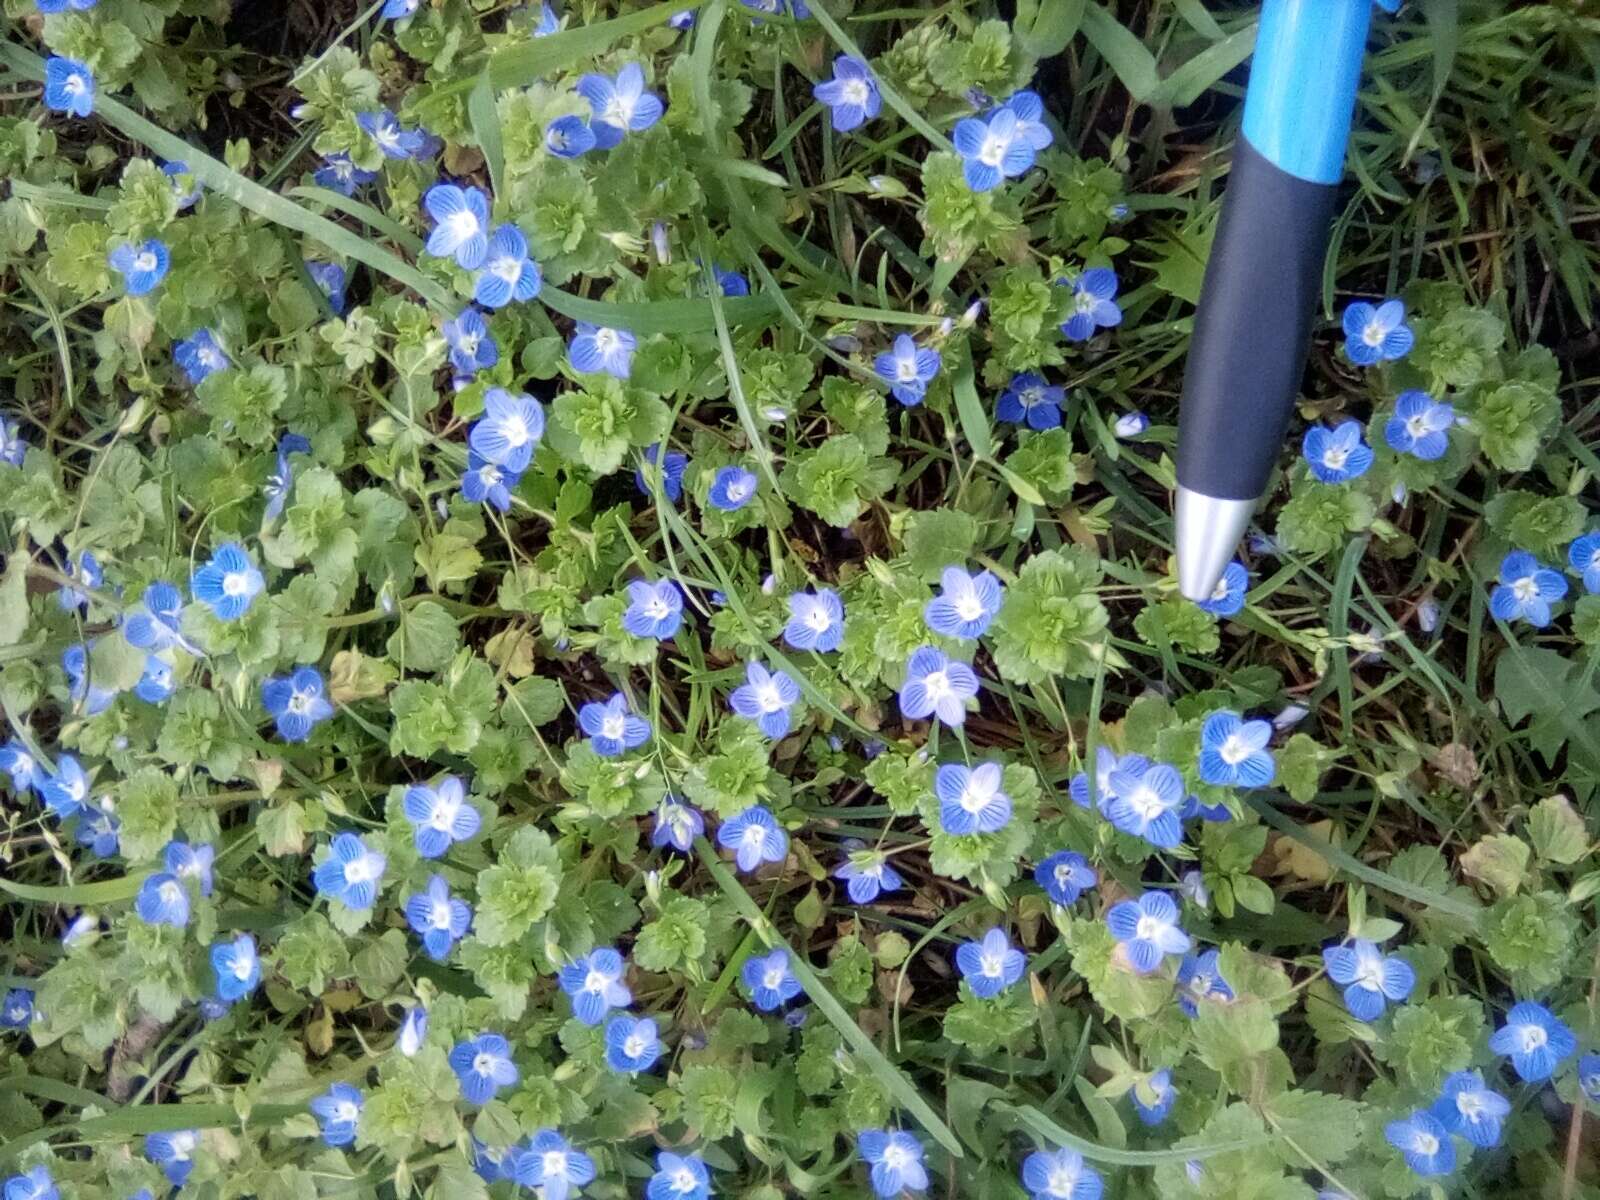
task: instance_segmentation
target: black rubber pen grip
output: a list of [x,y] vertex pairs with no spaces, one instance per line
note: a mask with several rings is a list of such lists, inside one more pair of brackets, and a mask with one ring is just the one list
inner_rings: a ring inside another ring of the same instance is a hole
[[1261,495],[1282,447],[1288,421],[1303,378],[1312,324],[1337,200],[1338,186],[1309,182],[1280,170],[1241,137],[1237,143],[1218,226],[1204,278],[1181,398],[1177,472],[1181,486],[1220,499],[1254,499]]

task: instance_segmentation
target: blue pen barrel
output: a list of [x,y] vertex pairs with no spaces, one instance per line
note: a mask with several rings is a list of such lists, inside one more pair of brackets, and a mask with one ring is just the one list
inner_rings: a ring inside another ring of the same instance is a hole
[[1243,124],[1200,297],[1181,401],[1177,474],[1181,487],[1220,500],[1253,500],[1262,494],[1279,453],[1302,377],[1343,166],[1370,17],[1371,0],[1265,0],[1246,97]]

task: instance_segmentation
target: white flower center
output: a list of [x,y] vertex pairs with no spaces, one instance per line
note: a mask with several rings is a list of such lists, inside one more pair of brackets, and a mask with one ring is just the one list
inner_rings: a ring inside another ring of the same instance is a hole
[[69,96],[80,96],[86,89],[86,80],[80,74],[71,74],[64,83],[64,89]]
[[591,969],[586,976],[583,987],[584,992],[599,994],[603,992],[607,987],[609,983],[608,977],[600,971]]
[[819,633],[824,632],[829,628],[831,623],[828,614],[821,606],[817,605],[812,607],[806,614],[804,619],[807,626]]
[[149,272],[155,270],[157,266],[157,256],[151,252],[145,251],[136,256],[134,264],[136,270],[142,272]]
[[1154,941],[1163,931],[1165,927],[1164,923],[1156,917],[1148,915],[1140,915],[1135,930],[1135,940]]
[[1323,465],[1331,470],[1338,470],[1344,467],[1351,451],[1341,447],[1329,447],[1323,454]]
[[475,356],[480,342],[480,336],[475,333],[463,333],[458,336],[457,342],[459,351],[468,356]]
[[430,915],[430,925],[437,930],[448,930],[451,925],[451,911],[449,903],[443,900],[433,900]]
[[565,1176],[567,1169],[567,1154],[563,1151],[552,1150],[544,1153],[542,1157],[544,1176],[548,1180]]
[[462,210],[447,217],[445,223],[452,240],[459,244],[465,242],[481,232],[481,225],[475,214],[469,210]]
[[1235,733],[1229,736],[1220,748],[1219,753],[1225,762],[1235,766],[1249,758],[1253,751],[1240,734]]
[[778,990],[785,979],[785,969],[781,967],[768,967],[763,974],[762,979],[764,988],[770,990]]
[[1460,1114],[1471,1123],[1475,1123],[1486,1109],[1482,1094],[1478,1092],[1460,1092],[1456,1098],[1456,1105]]
[[372,860],[369,855],[363,854],[345,865],[344,872],[344,877],[347,884],[356,885],[371,881],[375,876]]
[[354,1124],[359,1118],[360,1111],[354,1103],[347,1101],[342,1101],[336,1107],[333,1119],[336,1124]]
[[480,1052],[474,1058],[472,1065],[472,1070],[476,1075],[487,1076],[492,1074],[495,1062],[495,1057],[485,1052]]
[[1098,300],[1088,291],[1080,287],[1076,293],[1074,302],[1075,312],[1079,314],[1090,314],[1094,309]]
[[607,715],[602,722],[602,735],[611,740],[621,740],[624,735],[627,718],[623,715]]
[[1362,340],[1368,347],[1380,347],[1386,336],[1386,332],[1380,324],[1374,320],[1368,323],[1364,328],[1362,334]]
[[1423,413],[1408,419],[1405,426],[1408,435],[1415,439],[1420,439],[1429,432],[1427,415]]
[[668,617],[671,611],[665,600],[657,594],[644,604],[644,613],[653,619],[658,620]]
[[441,795],[436,800],[435,806],[430,818],[430,825],[435,829],[446,832],[452,828],[457,814],[461,807],[462,802],[451,798],[447,798]]
[[636,1033],[626,1038],[623,1044],[623,1052],[627,1057],[635,1059],[641,1056],[647,1048],[647,1040],[642,1036]]
[[1059,1166],[1052,1169],[1047,1180],[1047,1191],[1051,1196],[1066,1200],[1076,1188],[1079,1181],[1079,1172],[1071,1167]]
[[502,432],[508,443],[515,448],[519,448],[531,441],[531,433],[526,422],[520,414],[505,417],[501,423]]
[[242,982],[248,979],[253,972],[255,960],[250,954],[236,954],[233,961],[232,970],[236,979]]
[[522,263],[520,259],[509,255],[499,257],[491,262],[489,269],[493,275],[509,283],[515,284],[519,280],[522,273]]
[[898,382],[905,383],[914,382],[919,378],[915,356],[896,359],[896,377]]
[[499,467],[493,464],[486,464],[478,470],[485,488],[492,489],[500,483],[502,477]]
[[162,885],[158,891],[163,904],[170,906],[179,903],[182,898],[182,886],[175,882],[169,882]]
[[635,102],[631,100],[624,100],[621,96],[614,94],[607,103],[600,118],[603,123],[625,128],[630,124],[634,112]]
[[866,81],[862,79],[853,79],[844,84],[842,91],[843,101],[847,104],[863,107],[868,103],[870,96],[870,90]]
[[1524,1053],[1529,1053],[1543,1048],[1548,1042],[1548,1034],[1542,1027],[1535,1025],[1525,1025],[1520,1028],[1518,1035]]
[[976,591],[972,590],[965,593],[955,599],[954,606],[958,615],[965,621],[972,621],[981,618],[985,611],[982,599]]
[[936,702],[954,693],[947,674],[944,670],[938,670],[928,674],[923,681],[929,695]]
[[726,490],[728,498],[733,501],[741,501],[751,494],[752,488],[750,484],[742,478],[738,478],[728,484]]
[[1514,594],[1519,602],[1526,604],[1536,599],[1538,595],[1538,588],[1531,575],[1515,581],[1511,586]]
[[680,1168],[671,1175],[671,1185],[676,1192],[687,1194],[695,1190],[698,1184],[693,1174],[686,1168]]
[[247,594],[249,590],[249,579],[245,572],[227,572],[223,577],[222,588],[225,595],[231,597],[237,597]]
[[313,703],[313,697],[310,693],[295,691],[290,698],[287,705],[288,712],[298,715],[307,715]]
[[620,338],[615,330],[608,328],[599,328],[594,335],[594,340],[597,348],[602,355],[608,355],[614,352],[620,345]]
[[991,133],[986,136],[978,156],[979,161],[985,165],[998,168],[1001,164],[1009,147],[1009,139],[998,137]]
[[985,951],[980,954],[980,971],[983,976],[989,978],[998,978],[1002,976],[1004,967],[1004,953],[993,953]]
[[892,1171],[902,1171],[911,1163],[911,1156],[908,1150],[897,1143],[890,1143],[885,1149],[882,1156],[882,1163]]
[[1440,1149],[1440,1143],[1437,1137],[1424,1131],[1417,1131],[1413,1134],[1412,1145],[1415,1152],[1424,1156],[1432,1156]]
[[1152,821],[1165,811],[1166,806],[1158,793],[1153,788],[1140,783],[1127,797],[1127,802],[1144,822]]
[[1356,985],[1372,990],[1381,992],[1383,976],[1383,962],[1379,957],[1358,959],[1354,981]]
[[765,829],[761,826],[754,823],[745,828],[741,836],[743,846],[760,849],[765,841]]

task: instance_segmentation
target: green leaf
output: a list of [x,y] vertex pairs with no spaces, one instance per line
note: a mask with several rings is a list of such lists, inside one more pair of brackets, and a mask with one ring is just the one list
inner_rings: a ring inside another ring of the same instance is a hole
[[1557,795],[1536,803],[1530,811],[1528,818],[1528,835],[1539,858],[1545,861],[1566,866],[1576,863],[1588,855],[1589,838],[1584,821],[1565,795]]
[[557,899],[562,878],[560,859],[548,835],[536,827],[525,825],[518,829],[501,849],[497,863],[479,874],[479,904],[475,921],[476,936],[486,945],[494,947],[507,945],[519,939],[550,911]]
[[399,625],[387,642],[387,654],[405,669],[421,672],[437,671],[450,662],[457,650],[459,639],[456,620],[443,606],[434,601],[428,600],[408,607],[403,611]]
[[1145,47],[1140,38],[1118,22],[1099,0],[1092,0],[1084,9],[1081,28],[1085,37],[1117,75],[1135,101],[1145,102],[1155,94],[1161,82],[1155,58]]

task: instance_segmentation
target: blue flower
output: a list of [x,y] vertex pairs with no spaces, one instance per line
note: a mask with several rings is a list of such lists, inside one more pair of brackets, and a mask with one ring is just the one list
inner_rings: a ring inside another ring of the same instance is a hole
[[293,470],[289,454],[294,453],[310,454],[310,441],[301,434],[286,433],[279,440],[273,472],[262,489],[267,501],[263,515],[269,520],[274,520],[281,514],[286,503],[293,480]]
[[597,1027],[611,1008],[624,1008],[632,1002],[631,992],[621,981],[626,968],[623,958],[614,948],[602,947],[562,967],[558,976],[560,988],[571,999],[574,1015],[585,1025]]
[[539,10],[539,19],[532,31],[532,36],[536,38],[552,36],[559,31],[560,27],[559,21],[548,3],[541,3]]
[[313,183],[346,196],[353,196],[358,187],[371,182],[377,178],[377,172],[362,169],[353,162],[347,153],[337,152],[328,156],[324,166],[313,172]]
[[361,1091],[349,1083],[334,1083],[327,1092],[311,1100],[308,1106],[319,1124],[322,1139],[329,1147],[342,1147],[354,1143],[364,1101]]
[[713,262],[712,272],[722,295],[726,297],[744,297],[749,295],[748,281],[738,272],[724,268]]
[[435,874],[430,878],[425,892],[415,894],[406,900],[405,913],[409,926],[421,937],[426,953],[435,961],[442,961],[448,956],[455,943],[466,934],[472,920],[472,910],[468,904],[452,895],[443,876]]
[[192,1128],[178,1131],[151,1133],[145,1137],[144,1150],[147,1158],[161,1168],[168,1181],[178,1188],[183,1186],[193,1169],[192,1155],[199,1145],[199,1131]]
[[1194,1017],[1198,1015],[1198,1002],[1213,997],[1226,1001],[1234,998],[1235,994],[1220,972],[1218,950],[1212,949],[1198,954],[1191,951],[1181,960],[1176,979],[1179,1007],[1187,1016]]
[[579,712],[579,726],[589,737],[591,747],[600,757],[616,757],[645,743],[651,737],[651,726],[648,720],[633,714],[628,708],[626,700],[619,691],[604,702],[592,701],[583,705]]
[[173,362],[182,370],[192,385],[197,385],[211,375],[232,365],[230,360],[217,341],[214,333],[208,328],[199,328],[187,338],[173,344]]
[[451,258],[463,269],[476,270],[484,264],[489,252],[488,230],[490,203],[488,194],[480,187],[463,188],[453,184],[435,184],[423,197],[424,208],[435,223],[426,245],[426,252],[434,257]]
[[1065,401],[1066,391],[1064,387],[1050,385],[1040,376],[1033,372],[1015,374],[1000,396],[996,408],[996,419],[1011,423],[1026,423],[1032,430],[1041,431],[1059,427],[1062,423],[1062,406]]
[[1600,532],[1592,532],[1574,540],[1568,551],[1568,562],[1571,569],[1580,575],[1585,589],[1590,594],[1600,593]]
[[619,1014],[608,1023],[605,1033],[607,1065],[614,1071],[633,1074],[649,1070],[661,1055],[663,1047],[659,1039],[656,1021],[648,1018],[638,1019]]
[[97,5],[98,0],[36,0],[37,9],[42,14],[54,14],[69,11],[90,11]]
[[89,665],[89,646],[80,643],[67,648],[62,654],[62,666],[70,682],[70,697],[85,716],[95,716],[107,709],[115,698],[116,692],[96,685],[92,680]]
[[[163,163],[161,170],[171,180],[178,207],[180,211],[190,208],[197,202],[202,193],[202,187],[186,162],[182,160],[174,160]],[[186,189],[183,184],[184,177],[188,177],[190,183]]]
[[1454,1170],[1456,1163],[1456,1153],[1449,1132],[1433,1115],[1426,1111],[1418,1110],[1405,1119],[1389,1122],[1385,1127],[1385,1137],[1390,1144],[1402,1152],[1406,1163],[1412,1172],[1421,1177],[1446,1176]]
[[251,994],[261,980],[261,958],[256,957],[256,940],[247,933],[241,933],[231,942],[220,942],[211,948],[211,970],[216,971],[216,994],[228,1003]]
[[755,495],[758,488],[758,479],[754,473],[740,466],[735,465],[724,467],[718,470],[711,485],[708,496],[710,503],[721,511],[730,512],[738,511],[746,506]]
[[711,1193],[708,1169],[703,1160],[695,1156],[680,1156],[669,1151],[658,1151],[655,1173],[651,1176],[646,1189],[646,1200],[708,1200]]
[[12,1176],[7,1179],[4,1186],[4,1200],[60,1200],[60,1194],[48,1170],[42,1166],[35,1166],[24,1173]]
[[189,893],[177,876],[169,872],[159,872],[147,876],[141,886],[135,901],[135,910],[142,921],[154,925],[168,925],[181,929],[188,924],[191,911]]
[[987,569],[974,575],[954,565],[944,568],[941,577],[941,594],[928,602],[924,610],[924,618],[929,629],[936,634],[960,640],[976,639],[985,632],[1000,609],[1003,597],[1003,589],[997,578]]
[[880,354],[875,358],[874,369],[878,376],[890,385],[891,394],[903,405],[909,407],[920,405],[925,397],[928,384],[938,375],[942,361],[938,351],[927,348],[919,348],[910,335],[898,334],[890,351]]
[[1557,572],[1543,566],[1530,552],[1514,551],[1505,556],[1500,567],[1499,584],[1492,591],[1489,604],[1490,613],[1498,620],[1507,621],[1521,619],[1538,628],[1546,627],[1552,620],[1551,604],[1562,599],[1568,591],[1568,581]]
[[[1578,1065],[1578,1084],[1586,1098],[1592,1103],[1600,1104],[1600,1053],[1587,1053],[1580,1057]],[[31,1004],[31,993],[26,993]],[[7,1005],[9,1010],[9,995]]]
[[1408,389],[1397,398],[1395,415],[1386,422],[1384,433],[1386,444],[1398,453],[1409,454],[1422,461],[1434,461],[1442,457],[1448,449],[1448,431],[1455,421],[1454,409],[1450,404],[1433,400],[1426,392]]
[[569,114],[557,118],[546,127],[545,146],[554,157],[569,159],[580,157],[595,148],[597,140],[595,133],[581,117]]
[[899,708],[907,719],[923,719],[935,716],[947,726],[960,727],[966,720],[966,701],[976,698],[979,688],[977,676],[968,664],[951,659],[937,648],[922,645],[909,656],[905,670],[905,679],[899,690]]
[[1148,429],[1150,422],[1148,416],[1141,411],[1136,410],[1120,415],[1113,424],[1112,432],[1118,439],[1129,439],[1140,436]]
[[81,812],[92,782],[75,757],[67,754],[59,754],[56,760],[55,774],[44,777],[42,782],[35,784],[47,809],[57,818],[64,821]]
[[520,1073],[510,1057],[510,1047],[505,1038],[497,1034],[485,1033],[454,1046],[447,1059],[458,1078],[464,1098],[471,1104],[480,1106],[488,1102],[502,1088],[513,1086],[520,1080]]
[[341,316],[345,313],[347,275],[343,267],[335,263],[311,260],[307,260],[305,264],[308,275],[327,301],[329,308],[335,315]]
[[217,549],[210,560],[191,575],[190,590],[195,599],[209,608],[219,620],[232,621],[242,617],[265,587],[263,576],[251,561],[241,544],[229,541]]
[[317,894],[332,901],[339,901],[351,910],[360,911],[370,909],[377,899],[380,884],[386,869],[386,858],[381,852],[369,849],[359,836],[344,831],[332,839],[329,856],[314,868],[312,877]]
[[487,255],[475,283],[474,302],[486,308],[499,309],[515,301],[522,302],[534,299],[542,288],[542,274],[539,267],[530,259],[526,239],[519,228],[511,224],[501,224],[489,235]]
[[79,913],[69,924],[67,929],[60,939],[62,947],[69,950],[81,944],[87,945],[97,941],[100,931],[100,923],[97,917],[89,913]]
[[1130,1094],[1135,1112],[1141,1122],[1150,1127],[1159,1126],[1169,1114],[1177,1097],[1177,1090],[1172,1084],[1170,1070],[1164,1068],[1156,1071],[1136,1084]]
[[62,56],[50,56],[45,66],[44,104],[51,110],[82,118],[93,112],[96,87],[92,73],[85,64]]
[[980,940],[968,941],[959,946],[955,957],[956,965],[975,996],[984,999],[992,998],[1018,981],[1025,970],[1026,958],[1021,951],[1012,947],[1003,931],[996,926],[987,931]]
[[1342,324],[1346,337],[1346,352],[1351,362],[1359,367],[1404,358],[1414,344],[1413,332],[1405,322],[1406,314],[1404,303],[1397,299],[1389,299],[1377,304],[1361,301],[1350,304],[1343,314]]
[[1048,148],[1053,142],[1053,134],[1043,122],[1043,104],[1039,96],[1031,90],[1019,90],[1003,102],[1003,107],[1010,109],[1018,119],[1013,137],[1024,141],[1036,152]]
[[402,800],[402,813],[414,828],[414,844],[419,856],[425,859],[438,859],[455,843],[469,839],[478,833],[481,823],[480,812],[466,801],[465,787],[459,778],[447,774],[436,786],[414,785],[407,789]]
[[1065,906],[1075,903],[1084,891],[1098,884],[1098,873],[1081,854],[1067,849],[1052,854],[1038,863],[1034,872],[1034,879],[1054,904]]
[[643,453],[644,460],[652,469],[647,472],[644,468],[636,468],[634,476],[635,486],[640,493],[648,497],[655,496],[653,484],[657,468],[660,473],[662,491],[669,503],[677,503],[682,493],[682,480],[688,464],[688,457],[681,452],[669,451],[662,458],[662,445],[658,442],[647,447]]
[[450,350],[450,359],[457,372],[469,376],[482,369],[493,367],[499,361],[498,346],[488,329],[484,315],[478,308],[468,306],[455,319],[444,323],[442,331]]
[[1165,891],[1144,892],[1137,900],[1124,900],[1113,906],[1106,914],[1105,923],[1115,939],[1121,946],[1131,966],[1140,974],[1149,974],[1159,966],[1164,956],[1186,954],[1191,947],[1191,940],[1178,925],[1179,912],[1176,903]]
[[1238,713],[1222,710],[1209,715],[1203,723],[1198,767],[1200,778],[1206,783],[1219,786],[1265,787],[1275,779],[1275,761],[1266,747],[1273,733],[1272,723],[1262,720],[1245,721]]
[[400,1027],[396,1037],[395,1046],[404,1057],[411,1058],[417,1054],[426,1040],[428,1028],[428,1009],[420,1003],[407,1007],[404,1011]]
[[462,475],[461,492],[463,498],[472,503],[488,503],[502,513],[510,510],[512,499],[511,490],[519,484],[522,474],[488,461],[473,450],[468,457],[468,470]]
[[1328,946],[1323,951],[1323,958],[1330,979],[1342,986],[1345,1006],[1358,1020],[1370,1022],[1381,1016],[1388,1002],[1401,1003],[1409,997],[1416,984],[1415,973],[1409,964],[1397,956],[1385,956],[1373,942],[1356,938],[1347,946]]
[[56,594],[58,605],[62,611],[69,612],[86,608],[90,598],[87,589],[97,589],[103,586],[104,580],[103,572],[94,554],[86,550],[81,552],[76,562],[68,557],[65,574],[74,583],[60,586]]
[[1454,1072],[1444,1080],[1441,1095],[1429,1111],[1449,1133],[1461,1135],[1480,1148],[1491,1148],[1499,1144],[1502,1132],[1501,1123],[1511,1110],[1510,1102],[1503,1096],[1487,1087],[1480,1072],[1475,1070]]
[[167,248],[160,240],[150,239],[136,246],[131,243],[121,243],[108,254],[108,264],[124,277],[126,293],[130,296],[142,296],[153,290],[166,275],[170,264],[170,256]]
[[31,1023],[34,1015],[35,993],[29,989],[19,987],[8,990],[0,1004],[0,1028],[18,1030],[26,1029]]
[[631,372],[631,360],[637,346],[637,337],[627,330],[599,326],[586,322],[578,321],[568,348],[569,360],[574,370],[584,373],[604,372],[622,380],[628,379]]
[[572,1191],[591,1182],[596,1177],[596,1168],[590,1156],[574,1148],[554,1129],[541,1129],[530,1138],[528,1148],[517,1153],[510,1172],[520,1186],[537,1189],[544,1200],[565,1200]]
[[918,1191],[928,1188],[929,1178],[923,1162],[924,1148],[918,1139],[909,1132],[866,1128],[856,1136],[860,1158],[870,1166],[870,1178],[875,1194],[883,1200],[894,1200],[907,1190]]
[[0,414],[0,461],[18,467],[23,465],[28,445],[21,435],[19,424]]
[[789,840],[788,835],[767,808],[755,804],[721,823],[717,836],[718,845],[734,852],[739,870],[747,872],[756,870],[762,863],[783,861],[788,851]]
[[855,56],[841,54],[835,58],[833,79],[816,84],[813,90],[815,98],[829,108],[834,130],[847,132],[878,116],[881,110],[882,99],[875,79],[866,62]]
[[802,986],[791,970],[788,951],[778,947],[765,956],[753,955],[745,961],[741,971],[741,977],[757,1009],[764,1012],[774,1011],[802,992]]
[[87,847],[98,857],[109,857],[119,852],[120,821],[106,806],[90,810],[86,809],[75,831],[75,839],[79,844]]
[[770,672],[759,662],[751,661],[746,668],[746,682],[731,693],[728,703],[734,712],[755,722],[767,738],[783,738],[789,731],[791,720],[790,709],[800,700],[801,690],[795,679],[782,670]]
[[663,115],[663,104],[656,94],[644,90],[644,77],[642,69],[637,63],[630,63],[622,68],[614,80],[599,74],[585,74],[577,82],[576,89],[590,105],[592,116],[591,122],[597,148],[609,149],[620,143],[627,132],[640,132],[653,126]]
[[385,19],[397,19],[412,16],[417,10],[421,0],[387,0],[379,17]]
[[10,779],[12,789],[21,797],[40,787],[48,776],[27,748],[18,740],[12,739],[0,747],[0,769],[6,772]]
[[262,682],[261,691],[263,707],[275,721],[278,733],[286,742],[305,742],[315,725],[331,717],[335,710],[324,694],[324,681],[315,667],[301,666],[289,676],[271,677]]
[[472,427],[468,439],[470,448],[486,461],[500,466],[508,472],[519,474],[526,469],[545,431],[545,416],[539,401],[524,393],[514,394],[502,388],[491,388],[485,393],[485,413]]
[[1523,1001],[1514,1005],[1507,1014],[1505,1023],[1489,1038],[1489,1048],[1497,1054],[1509,1056],[1517,1075],[1526,1082],[1537,1083],[1549,1079],[1559,1064],[1574,1053],[1577,1047],[1576,1039],[1568,1027],[1553,1015],[1548,1008],[1535,1002]]
[[1113,826],[1121,831],[1141,838],[1162,849],[1172,849],[1181,842],[1182,831],[1180,814],[1186,795],[1181,775],[1170,765],[1157,763],[1137,773],[1124,764],[1113,775],[1111,783],[1112,798],[1104,807],[1105,814]]
[[671,579],[662,579],[654,583],[637,579],[628,583],[629,604],[622,617],[622,627],[632,636],[643,639],[652,638],[661,641],[671,640],[681,628],[684,598],[681,589]]
[[1004,179],[1021,175],[1034,165],[1035,150],[1028,137],[1019,136],[1019,115],[1008,107],[999,107],[983,118],[971,117],[962,119],[953,129],[952,140],[956,150],[963,160],[964,178],[971,191],[979,193],[995,189]]
[[385,156],[392,159],[403,160],[421,157],[424,151],[426,138],[420,129],[406,130],[400,126],[394,113],[388,107],[377,111],[358,114],[356,118],[358,127],[370,137]]
[[[668,21],[668,25],[674,29],[685,30],[692,28],[695,22],[695,14],[692,10],[683,10],[673,14]],[[650,1200],[656,1200],[652,1196]]]
[[959,835],[992,833],[1007,827],[1012,817],[1012,802],[1002,789],[1003,775],[1000,763],[990,761],[973,768],[954,763],[941,765],[935,775],[935,793],[940,802],[940,824],[943,832]]
[[[1113,781],[1120,771],[1124,778],[1140,778],[1149,767],[1149,761],[1142,756],[1134,754],[1119,757],[1111,748],[1102,743],[1096,746],[1095,801],[1101,812],[1105,813],[1116,794]],[[1088,772],[1079,772],[1069,782],[1069,796],[1079,807],[1088,808],[1091,802]]]
[[1371,467],[1374,456],[1372,450],[1361,441],[1362,429],[1360,422],[1347,419],[1331,430],[1321,425],[1313,426],[1306,431],[1302,447],[1303,455],[1314,477],[1323,483],[1336,484],[1359,478]]
[[1070,340],[1082,342],[1090,339],[1098,328],[1119,326],[1123,318],[1121,307],[1114,301],[1120,285],[1114,270],[1107,268],[1091,268],[1082,272],[1070,281],[1073,291],[1068,318],[1060,327],[1062,334]]
[[656,809],[651,840],[652,846],[659,847],[670,845],[676,850],[683,853],[689,852],[695,839],[703,835],[705,827],[704,817],[698,810],[674,796],[668,794]]
[[856,838],[845,842],[847,852],[845,860],[833,873],[833,877],[845,882],[850,900],[856,904],[872,903],[883,891],[899,891],[904,885],[903,880],[888,863],[885,851],[867,848]]
[[202,897],[209,897],[213,890],[213,866],[215,854],[214,847],[208,843],[194,846],[182,841],[174,840],[165,847],[163,859],[166,870],[181,880],[194,880]]
[[1245,594],[1249,584],[1249,576],[1244,566],[1236,560],[1226,567],[1210,598],[1196,603],[1202,610],[1217,616],[1232,616],[1241,611],[1245,604]]
[[788,599],[789,619],[785,626],[783,636],[786,644],[795,649],[828,652],[838,649],[843,637],[844,608],[836,592],[828,588],[820,588],[813,592],[799,592],[791,594]]
[[1021,1169],[1021,1181],[1030,1193],[1033,1200],[1100,1200],[1103,1192],[1103,1179],[1095,1169],[1087,1165],[1082,1155],[1070,1149],[1064,1148],[1054,1151],[1036,1151],[1028,1155]]

